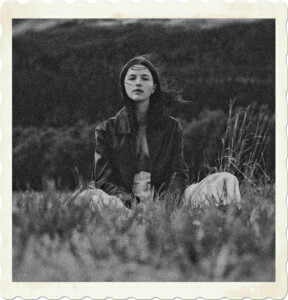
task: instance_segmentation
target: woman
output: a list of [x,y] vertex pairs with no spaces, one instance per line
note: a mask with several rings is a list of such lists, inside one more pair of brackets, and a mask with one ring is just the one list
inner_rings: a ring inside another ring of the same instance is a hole
[[[227,173],[219,173],[209,176],[199,183],[187,187],[188,177],[188,170],[184,160],[183,151],[182,129],[179,121],[164,113],[163,108],[164,101],[157,72],[152,63],[143,57],[136,57],[129,61],[123,68],[120,74],[120,82],[122,97],[125,106],[113,117],[100,124],[96,129],[96,141],[94,175],[95,187],[88,192],[94,204],[101,207],[114,205],[119,208],[124,205],[130,209],[133,202],[145,201],[152,198],[155,193],[159,195],[167,193],[176,200],[182,199],[185,205],[197,206],[208,205],[212,202],[216,204],[221,203],[230,203],[234,201],[240,204],[240,196],[238,180],[232,175]],[[87,197],[87,191],[80,198]]]

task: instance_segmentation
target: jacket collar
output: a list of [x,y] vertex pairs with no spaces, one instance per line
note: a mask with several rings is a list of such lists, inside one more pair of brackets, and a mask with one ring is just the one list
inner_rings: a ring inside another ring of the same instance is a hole
[[115,117],[116,121],[116,132],[120,134],[129,134],[131,133],[131,129],[129,121],[129,114],[128,109],[124,106],[116,115]]
[[[116,115],[115,117],[116,121],[115,120],[116,128],[116,132],[119,134],[128,134],[132,133],[131,126],[131,121],[133,125],[133,121],[132,119],[129,115],[129,111],[127,107],[125,105]],[[158,126],[161,126],[161,122],[164,122],[168,120],[168,116],[165,114],[164,114],[160,116],[159,117],[157,121],[158,121]],[[148,126],[149,128],[149,124],[148,122]]]

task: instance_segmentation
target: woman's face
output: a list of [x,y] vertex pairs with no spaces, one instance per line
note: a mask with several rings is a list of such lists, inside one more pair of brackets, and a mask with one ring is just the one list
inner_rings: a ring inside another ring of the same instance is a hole
[[148,68],[144,66],[139,64],[140,65],[134,65],[130,67],[124,79],[125,89],[128,96],[131,99],[138,102],[149,100],[151,95],[153,94],[156,88],[156,84],[154,84],[152,75]]

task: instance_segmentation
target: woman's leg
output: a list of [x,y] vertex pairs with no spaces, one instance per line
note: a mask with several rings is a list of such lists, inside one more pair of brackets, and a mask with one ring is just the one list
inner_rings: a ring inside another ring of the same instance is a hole
[[92,211],[93,210],[97,209],[102,212],[114,210],[121,210],[125,212],[129,212],[131,211],[127,208],[126,208],[122,201],[118,198],[114,196],[111,196],[104,192],[103,190],[94,188],[95,189],[87,189],[79,193],[79,194],[71,197],[75,199],[73,199],[71,204],[76,206],[80,206],[84,204],[89,205]]
[[198,183],[190,185],[184,192],[184,205],[188,205],[192,207],[197,207],[213,205],[224,205],[234,203],[241,207],[241,198],[238,179],[233,175],[229,173],[225,172],[220,172],[208,176]]

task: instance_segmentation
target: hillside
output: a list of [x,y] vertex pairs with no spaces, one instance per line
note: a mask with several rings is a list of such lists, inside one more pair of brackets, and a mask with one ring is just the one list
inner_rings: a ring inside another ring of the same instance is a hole
[[70,126],[81,120],[92,124],[114,114],[122,105],[119,93],[118,76],[123,64],[129,59],[136,55],[152,53],[163,68],[163,74],[168,84],[177,90],[181,90],[182,98],[191,102],[189,106],[173,108],[172,113],[190,120],[197,115],[205,108],[228,110],[229,99],[237,97],[237,106],[244,106],[252,102],[267,104],[272,112],[274,111],[275,91],[275,49],[274,45],[275,35],[274,20],[262,20],[250,22],[231,22],[231,20],[221,20],[210,22],[206,20],[155,20],[141,20],[141,22],[123,21],[115,24],[115,20],[62,20],[13,20],[13,126],[51,126],[55,127]]

